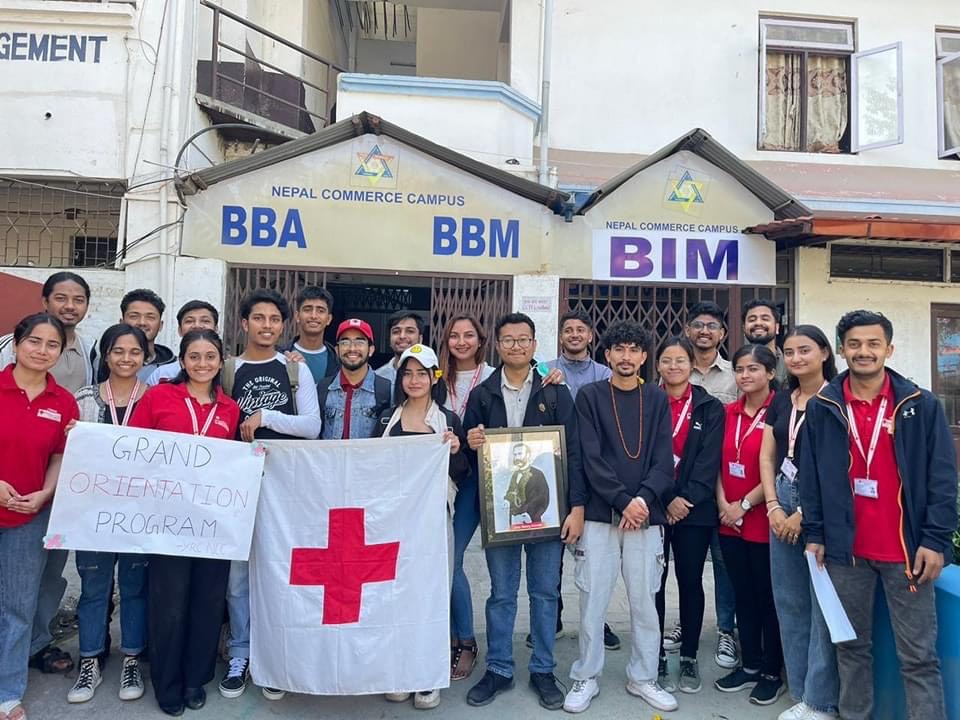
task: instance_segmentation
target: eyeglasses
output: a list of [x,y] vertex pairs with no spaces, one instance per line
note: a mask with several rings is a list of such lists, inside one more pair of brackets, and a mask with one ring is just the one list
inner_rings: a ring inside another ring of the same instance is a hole
[[369,341],[364,338],[345,338],[337,341],[338,347],[345,350],[352,347],[363,348],[369,345]]
[[707,329],[714,332],[722,329],[724,327],[721,323],[714,321],[706,322],[695,320],[689,323],[689,327],[695,330]]
[[533,337],[526,336],[517,338],[509,337],[505,337],[498,339],[498,343],[506,349],[511,349],[517,346],[522,349],[526,349],[530,347],[534,341]]

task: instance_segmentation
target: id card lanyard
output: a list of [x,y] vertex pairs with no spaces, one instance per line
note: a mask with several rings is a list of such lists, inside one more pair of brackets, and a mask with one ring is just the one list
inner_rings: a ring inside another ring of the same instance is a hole
[[207,433],[214,419],[216,408],[216,403],[213,403],[206,420],[202,428],[199,428],[198,419],[189,397],[184,398],[191,418],[194,435],[205,436]]
[[736,462],[740,465],[741,451],[742,444],[761,423],[765,415],[766,407],[763,407],[758,411],[751,424],[748,428],[745,434],[741,437],[742,418],[742,413],[738,413],[737,420],[735,440],[736,458]]
[[138,378],[131,393],[125,413],[122,421],[118,421],[118,417],[115,400],[109,380],[106,383],[106,397],[111,416],[112,423],[116,426],[126,426],[136,404],[141,384]]
[[866,464],[866,480],[870,480],[870,468],[874,457],[880,434],[881,429],[886,418],[886,411],[888,404],[888,400],[885,395],[881,400],[871,436],[870,443],[868,450],[865,453],[855,418],[852,406],[849,402],[846,405],[849,422],[849,428],[850,434],[855,444]]
[[681,411],[679,418],[672,432],[672,438],[676,438],[679,434],[686,419],[692,403],[692,391]]

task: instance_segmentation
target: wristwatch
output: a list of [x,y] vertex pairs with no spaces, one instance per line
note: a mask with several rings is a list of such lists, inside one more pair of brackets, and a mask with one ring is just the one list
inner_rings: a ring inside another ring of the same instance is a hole
[[751,502],[746,498],[741,499],[740,504],[741,509],[745,512],[750,511],[753,506]]

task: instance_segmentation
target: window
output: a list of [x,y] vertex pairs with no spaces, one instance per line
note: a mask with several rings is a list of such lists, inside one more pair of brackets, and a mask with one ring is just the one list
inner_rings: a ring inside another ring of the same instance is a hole
[[943,405],[948,421],[956,435],[960,429],[960,305],[943,305],[933,304],[931,308],[932,330],[931,345],[933,392]]
[[116,237],[105,237],[73,236],[73,250],[72,267],[104,267],[109,268],[113,266],[116,260],[118,242]]
[[836,278],[894,280],[932,282],[944,282],[946,260],[945,251],[935,248],[918,248],[898,246],[886,246],[850,244],[830,244],[830,276]]
[[759,149],[835,153],[849,151],[849,59],[854,50],[853,24],[777,19],[760,19],[760,51],[761,57],[759,137]]
[[938,119],[938,152],[940,158],[960,158],[960,31],[939,31],[936,35],[937,61]]

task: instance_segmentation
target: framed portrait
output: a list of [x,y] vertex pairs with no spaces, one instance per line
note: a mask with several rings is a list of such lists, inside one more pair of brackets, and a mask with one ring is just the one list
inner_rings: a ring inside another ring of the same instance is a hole
[[485,428],[486,441],[479,452],[479,495],[481,515],[481,541],[484,548],[559,538],[563,521],[567,513],[566,489],[567,485],[566,450],[563,426],[539,426],[527,428]]

